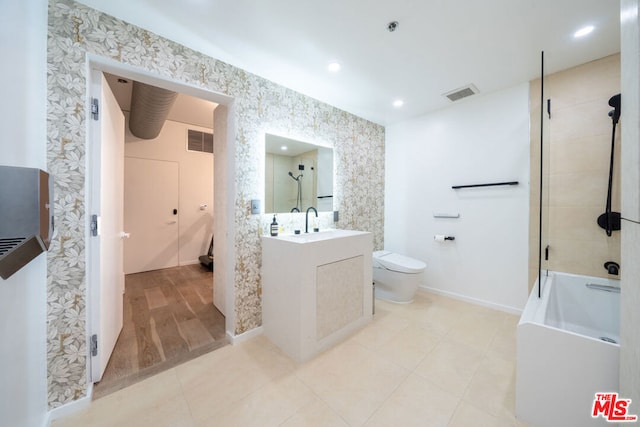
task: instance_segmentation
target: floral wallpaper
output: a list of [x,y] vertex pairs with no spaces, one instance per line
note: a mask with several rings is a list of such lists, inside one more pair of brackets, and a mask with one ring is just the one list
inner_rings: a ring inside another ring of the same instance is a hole
[[384,204],[384,128],[151,33],[105,14],[69,0],[51,0],[49,4],[47,92],[47,148],[48,168],[55,178],[55,216],[57,234],[48,253],[47,346],[49,404],[52,408],[85,397],[87,390],[87,289],[85,265],[85,237],[87,218],[85,210],[86,120],[86,54],[90,53],[115,60],[172,79],[231,96],[235,101],[233,121],[236,127],[236,150],[235,154],[236,174],[235,237],[235,268],[235,333],[239,334],[261,325],[260,275],[261,253],[258,229],[265,216],[249,214],[250,201],[262,187],[264,157],[263,140],[265,131],[334,147],[336,175],[334,208],[340,212],[340,221],[334,225],[330,213],[321,213],[321,226],[371,231],[374,235],[374,248],[383,248]]

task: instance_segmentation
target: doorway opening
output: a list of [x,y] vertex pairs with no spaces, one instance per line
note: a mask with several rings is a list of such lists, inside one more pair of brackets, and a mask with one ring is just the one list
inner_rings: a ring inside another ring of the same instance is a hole
[[[101,148],[106,142],[95,136],[96,132],[89,131],[88,166],[110,171],[107,179],[123,181],[123,228],[119,233],[122,240],[120,247],[124,280],[121,308],[122,326],[112,347],[95,356],[91,354],[90,384],[94,384],[93,397],[100,397],[227,344],[226,332],[233,323],[233,287],[226,282],[226,270],[233,263],[224,248],[231,233],[227,232],[213,251],[215,260],[213,272],[197,259],[207,252],[217,229],[227,230],[229,220],[224,201],[233,194],[225,189],[231,167],[226,167],[228,146],[232,145],[232,129],[228,129],[228,111],[232,106],[232,99],[146,73],[103,58],[90,58],[91,77],[90,88],[103,76],[125,118],[122,174],[103,163]],[[134,81],[177,92],[178,97],[159,135],[147,140],[135,137],[129,130],[131,88],[125,87]],[[88,243],[89,311],[89,330],[91,335],[103,330],[110,317],[121,315],[102,306],[101,288],[108,286],[100,278],[102,246]],[[194,129],[200,132],[213,132],[217,137],[212,146],[222,147],[221,153],[194,152],[186,136]],[[88,207],[94,216],[94,207],[105,208],[106,203],[92,203],[102,196],[102,186],[92,182],[88,187]],[[100,110],[106,110],[105,99],[101,99]],[[225,317],[226,307],[230,307],[231,316]],[[94,172],[87,179],[94,181]]]

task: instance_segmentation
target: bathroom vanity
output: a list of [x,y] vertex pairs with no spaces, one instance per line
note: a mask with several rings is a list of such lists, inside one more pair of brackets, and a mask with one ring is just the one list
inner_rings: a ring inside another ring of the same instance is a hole
[[262,236],[262,280],[263,330],[268,338],[298,363],[303,362],[341,341],[372,320],[372,265],[373,235],[368,232],[345,230],[328,230],[320,232],[296,235]]

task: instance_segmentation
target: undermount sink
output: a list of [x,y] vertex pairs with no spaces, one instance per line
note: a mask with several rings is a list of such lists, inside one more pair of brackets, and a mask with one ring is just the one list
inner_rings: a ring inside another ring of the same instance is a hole
[[322,231],[297,234],[287,234],[279,236],[276,238],[287,240],[298,243],[306,243],[331,239],[344,238],[364,234],[367,232],[341,229],[328,229]]

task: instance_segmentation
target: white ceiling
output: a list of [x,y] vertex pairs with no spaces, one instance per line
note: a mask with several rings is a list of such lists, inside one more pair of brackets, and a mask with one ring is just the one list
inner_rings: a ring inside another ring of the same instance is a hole
[[[380,124],[389,125],[451,104],[442,94],[473,82],[482,94],[534,79],[540,75],[540,51],[545,51],[545,72],[550,73],[619,52],[620,48],[619,0],[318,0],[80,0],[80,2],[231,64]],[[573,33],[584,25],[595,25],[594,33],[582,39],[573,39]],[[329,73],[325,67],[333,60],[343,64],[339,73]],[[387,25],[391,20],[400,22],[395,32],[388,32]],[[396,108],[390,104],[397,98],[404,99],[404,107]]]

